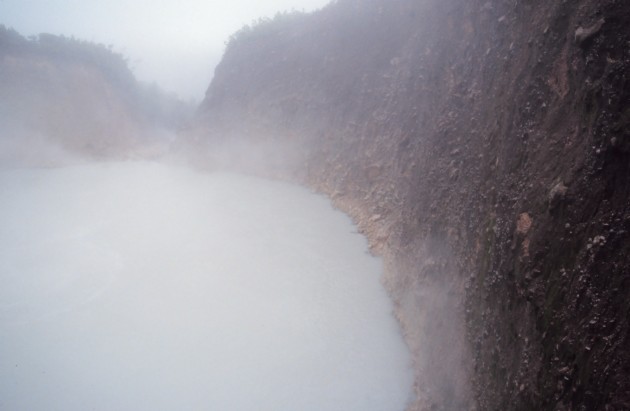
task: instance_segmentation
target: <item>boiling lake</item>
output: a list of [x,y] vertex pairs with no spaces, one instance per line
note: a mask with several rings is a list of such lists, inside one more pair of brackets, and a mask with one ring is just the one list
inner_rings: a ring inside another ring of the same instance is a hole
[[233,174],[196,172],[190,169],[147,162],[125,162],[84,165],[52,169],[14,169],[0,172],[0,410],[243,410],[296,411],[403,410],[409,399],[413,379],[409,355],[392,312],[392,306],[380,282],[382,262],[368,253],[367,243],[346,215],[333,209],[328,199],[299,186]]

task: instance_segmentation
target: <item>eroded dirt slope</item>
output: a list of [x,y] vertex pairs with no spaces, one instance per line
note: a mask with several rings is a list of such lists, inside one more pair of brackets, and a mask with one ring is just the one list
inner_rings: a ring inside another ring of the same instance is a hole
[[0,25],[0,166],[13,165],[53,165],[63,163],[70,156],[87,156],[99,158],[122,157],[137,154],[148,155],[164,142],[163,134],[178,127],[185,118],[188,108],[185,104],[157,89],[139,83],[129,68],[124,57],[105,46],[66,37],[44,34],[27,39],[13,30]]

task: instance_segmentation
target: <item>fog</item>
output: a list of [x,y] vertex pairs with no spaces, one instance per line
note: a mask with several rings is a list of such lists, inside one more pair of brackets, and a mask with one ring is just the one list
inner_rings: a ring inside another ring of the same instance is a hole
[[409,398],[412,381],[409,354],[391,312],[392,307],[380,283],[381,261],[367,254],[367,244],[346,215],[334,210],[327,199],[292,185],[230,174],[195,172],[189,169],[143,162],[78,165],[53,169],[17,169],[0,171],[0,341],[0,409],[57,410],[199,410],[403,410]]
[[291,10],[310,11],[324,7],[330,0],[243,0],[221,1],[191,0],[163,0],[159,1],[139,0],[111,0],[106,2],[67,0],[1,0],[0,5],[0,24],[14,28],[24,35],[35,35],[44,32],[75,37],[112,46],[117,51],[128,57],[131,66],[140,81],[155,82],[167,91],[175,92],[184,99],[201,100],[213,75],[214,67],[218,64],[229,36],[245,25],[260,18],[273,17],[276,13]]

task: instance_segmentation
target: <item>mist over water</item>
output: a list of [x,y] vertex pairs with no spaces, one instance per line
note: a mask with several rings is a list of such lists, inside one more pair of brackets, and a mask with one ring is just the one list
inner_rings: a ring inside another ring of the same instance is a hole
[[306,410],[403,410],[410,396],[412,380],[409,355],[391,312],[392,307],[380,283],[381,261],[367,254],[367,244],[346,215],[332,209],[327,199],[292,185],[230,174],[200,174],[188,169],[140,162],[85,165],[54,169],[5,170],[0,172],[0,337],[0,409],[57,410]]

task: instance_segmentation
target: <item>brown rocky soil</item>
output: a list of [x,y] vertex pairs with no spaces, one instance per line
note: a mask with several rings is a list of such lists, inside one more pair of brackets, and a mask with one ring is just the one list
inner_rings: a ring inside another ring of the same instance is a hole
[[237,34],[231,41],[203,103],[195,124],[183,138],[197,164],[209,166],[220,163],[293,179],[327,193],[338,206],[353,216],[387,264],[386,283],[414,358],[417,399],[411,410],[630,410],[630,259],[630,3],[620,0],[537,1],[533,0],[340,0],[312,15],[284,15]]

